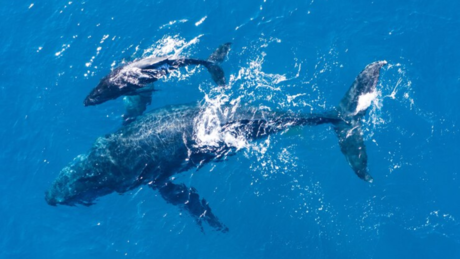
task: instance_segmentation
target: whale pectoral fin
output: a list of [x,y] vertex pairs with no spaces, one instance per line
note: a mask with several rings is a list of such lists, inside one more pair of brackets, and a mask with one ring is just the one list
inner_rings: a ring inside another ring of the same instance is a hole
[[219,220],[213,213],[205,199],[201,199],[194,188],[189,188],[183,184],[175,184],[171,182],[166,182],[163,186],[152,187],[158,190],[163,198],[169,203],[173,205],[178,206],[182,209],[186,210],[196,221],[203,231],[202,224],[203,221],[207,222],[210,226],[221,232],[227,232],[228,228],[222,223]]
[[123,125],[126,125],[132,122],[146,110],[147,105],[151,104],[152,100],[152,91],[146,91],[140,93],[136,95],[129,96],[125,96],[123,99],[124,104],[126,111],[126,112],[123,116]]
[[356,122],[353,124],[348,124],[344,122],[335,125],[335,130],[339,140],[339,144],[342,152],[345,156],[349,164],[358,177],[368,182],[372,182],[373,180],[372,176],[368,173],[367,164],[367,156],[366,149],[363,138],[362,133],[360,122]]

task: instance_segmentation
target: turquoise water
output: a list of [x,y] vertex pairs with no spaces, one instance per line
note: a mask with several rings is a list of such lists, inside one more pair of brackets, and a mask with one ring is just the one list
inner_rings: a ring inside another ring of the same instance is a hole
[[[0,99],[2,113],[0,167],[2,182],[0,186],[0,258],[359,258],[460,258],[459,149],[460,98],[459,3],[455,1],[278,1],[49,1],[43,2],[3,1],[0,10],[1,90]],[[198,171],[190,171],[178,176],[178,181],[194,187],[210,204],[214,212],[231,230],[222,234],[206,226],[203,233],[189,215],[168,204],[155,192],[148,188],[139,188],[121,195],[113,194],[99,198],[95,206],[48,206],[43,195],[63,167],[79,154],[86,152],[98,137],[120,128],[123,105],[120,99],[92,107],[83,107],[83,99],[111,69],[131,60],[152,55],[177,54],[205,59],[219,44],[226,42],[234,43],[228,58],[222,65],[231,89],[217,93],[207,72],[202,68],[185,69],[157,83],[150,110],[168,105],[210,100],[224,96],[246,103],[299,112],[324,111],[337,105],[357,74],[370,62],[386,59],[390,64],[382,72],[379,84],[379,95],[364,123],[364,132],[373,184],[366,183],[355,176],[340,151],[335,134],[328,125],[293,130],[244,146],[238,154],[218,163],[210,163]]]

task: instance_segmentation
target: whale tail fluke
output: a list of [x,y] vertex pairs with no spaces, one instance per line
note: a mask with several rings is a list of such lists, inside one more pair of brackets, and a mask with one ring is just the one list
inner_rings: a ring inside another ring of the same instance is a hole
[[212,78],[215,83],[220,86],[225,86],[226,82],[225,81],[225,77],[223,69],[221,68],[219,64],[223,62],[227,56],[230,50],[231,44],[232,43],[226,43],[221,45],[211,54],[207,60],[209,62],[207,62],[203,64],[208,70],[211,75]]
[[206,59],[211,62],[216,63],[218,64],[223,62],[225,59],[230,50],[231,47],[231,43],[225,43],[221,45]]
[[358,177],[368,182],[372,182],[374,178],[368,173],[367,164],[367,154],[362,134],[361,119],[366,113],[372,102],[377,96],[377,92],[376,88],[380,73],[380,69],[388,63],[385,61],[377,61],[366,66],[364,70],[357,76],[354,82],[341,101],[337,109],[337,115],[338,119],[333,122],[335,131],[338,137],[341,150],[350,165]]
[[368,182],[373,182],[372,176],[368,173],[367,164],[367,158],[366,147],[364,143],[360,122],[357,122],[357,125],[350,124],[344,123],[337,124],[333,127],[339,139],[339,144],[342,152],[345,156],[349,164],[357,176],[362,179]]

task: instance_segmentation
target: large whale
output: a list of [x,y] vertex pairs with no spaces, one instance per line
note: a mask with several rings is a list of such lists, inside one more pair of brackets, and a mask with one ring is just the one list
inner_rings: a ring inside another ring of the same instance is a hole
[[[158,191],[167,202],[180,207],[194,217],[199,224],[205,222],[214,228],[224,232],[228,230],[213,213],[207,202],[198,196],[196,189],[172,182],[175,174],[200,167],[206,163],[219,160],[237,150],[229,141],[222,141],[206,146],[197,139],[198,124],[203,108],[196,104],[189,105],[172,106],[155,110],[141,116],[130,124],[122,127],[114,133],[98,138],[88,153],[77,156],[66,168],[65,166],[44,196],[49,205],[92,205],[97,198],[114,192],[123,193],[143,185],[147,185],[154,190]],[[314,114],[301,114],[263,110],[256,107],[243,106],[222,119],[219,129],[219,134],[232,138],[243,138],[248,141],[260,139],[292,127],[331,123],[338,137],[340,148],[356,175],[365,181],[373,182],[367,168],[367,156],[361,129],[361,121],[372,101],[377,96],[376,88],[381,67],[385,65],[386,61],[379,61],[368,65],[358,76],[337,107],[329,112]],[[228,106],[221,109],[232,109],[235,107]]]
[[97,105],[113,99],[125,96],[124,100],[126,111],[124,122],[130,122],[145,111],[147,105],[151,103],[152,99],[151,95],[154,90],[153,83],[181,67],[193,65],[201,65],[207,68],[214,82],[219,86],[225,86],[225,81],[224,72],[219,65],[226,57],[230,49],[231,43],[225,43],[220,46],[205,60],[171,56],[152,57],[148,57],[136,60],[113,70],[108,75],[101,79],[100,83],[88,94],[84,101],[85,106]]

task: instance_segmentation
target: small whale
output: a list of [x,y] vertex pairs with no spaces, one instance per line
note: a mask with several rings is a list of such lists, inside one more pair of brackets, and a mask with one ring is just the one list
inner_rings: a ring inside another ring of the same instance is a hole
[[[140,186],[145,185],[158,192],[165,201],[189,213],[202,229],[203,221],[218,231],[227,232],[228,228],[214,214],[206,200],[202,199],[194,188],[181,184],[174,183],[174,175],[194,168],[198,169],[208,162],[219,161],[238,152],[232,141],[219,141],[211,145],[201,143],[197,133],[203,108],[196,104],[165,107],[148,112],[129,124],[121,127],[118,131],[97,139],[92,148],[85,154],[77,156],[67,167],[63,168],[52,185],[45,193],[45,198],[48,204],[55,206],[59,204],[73,206],[78,204],[90,206],[100,197],[114,192],[124,193]],[[243,138],[248,141],[261,139],[293,127],[331,124],[338,136],[340,148],[356,175],[365,181],[373,182],[367,168],[367,156],[361,129],[361,120],[371,104],[371,100],[376,97],[376,88],[381,68],[388,62],[380,61],[368,65],[358,76],[337,107],[333,110],[317,114],[312,113],[304,114],[263,110],[257,107],[244,106],[237,109],[229,116],[223,116],[218,132],[222,136],[222,140]],[[236,107],[229,105],[225,109],[231,110]]]
[[[151,93],[154,89],[152,83],[169,74],[171,71],[179,69],[181,67],[192,65],[202,65],[207,68],[210,73],[212,78],[217,85],[221,86],[225,85],[225,81],[224,72],[219,65],[225,58],[230,50],[231,43],[225,43],[218,47],[210,56],[207,60],[203,60],[169,56],[157,57],[150,57],[139,59],[122,66],[115,69],[101,80],[99,84],[88,94],[84,101],[85,106],[97,105],[122,96],[132,96],[144,93],[144,97],[146,92]],[[148,102],[145,98],[141,101]]]

